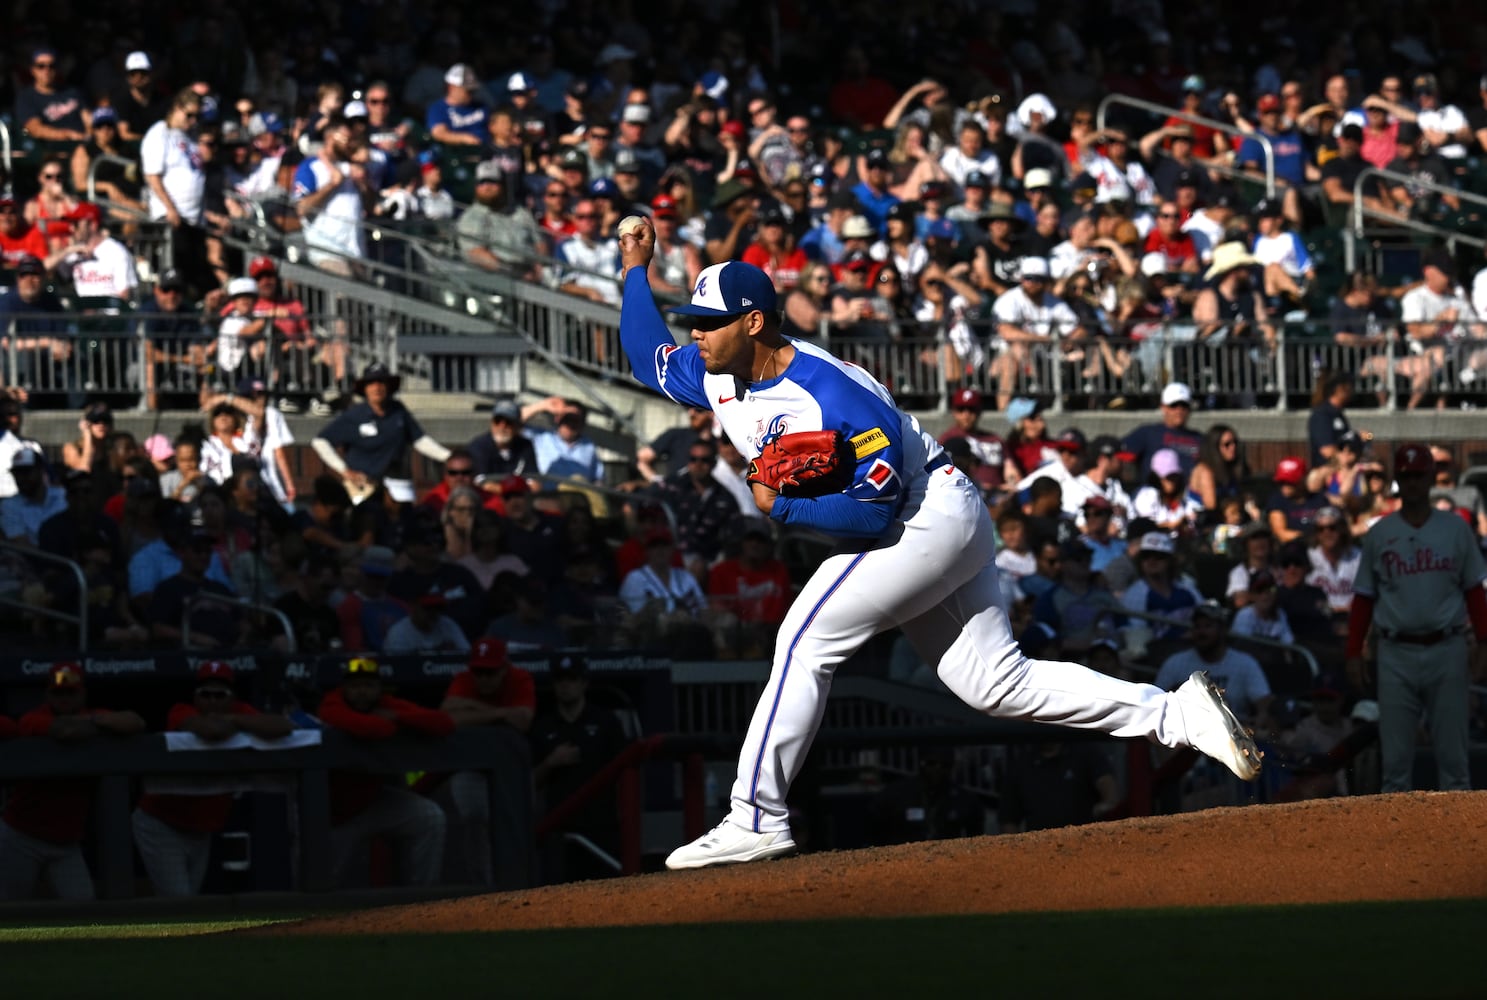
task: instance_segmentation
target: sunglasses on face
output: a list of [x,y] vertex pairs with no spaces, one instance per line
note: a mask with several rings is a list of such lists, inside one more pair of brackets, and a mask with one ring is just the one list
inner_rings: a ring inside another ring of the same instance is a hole
[[576,220],[595,220],[600,217],[594,213],[578,213],[573,216]]
[[49,172],[40,175],[40,179],[44,181],[56,181],[60,180],[62,176],[60,172]]
[[54,69],[55,63],[51,61],[39,61],[33,63],[33,67],[37,69]]
[[1158,216],[1159,219],[1167,219],[1176,220],[1181,218],[1180,214],[1175,212],[1161,212]]
[[371,98],[367,98],[365,103],[369,105],[384,105],[389,103],[388,98]]

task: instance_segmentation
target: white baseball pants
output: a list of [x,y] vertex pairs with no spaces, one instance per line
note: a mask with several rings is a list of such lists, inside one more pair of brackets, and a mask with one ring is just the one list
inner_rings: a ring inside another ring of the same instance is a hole
[[26,835],[0,820],[0,900],[24,900],[34,898],[39,877],[45,873],[58,899],[72,901],[92,901],[95,897],[94,885],[79,844],[56,844]]
[[362,812],[331,830],[331,850],[337,884],[343,882],[355,852],[372,837],[380,835],[392,841],[399,853],[399,871],[406,884],[418,886],[436,885],[439,879],[446,839],[446,818],[442,809],[431,800],[407,790],[389,786]]
[[137,849],[157,896],[166,897],[185,897],[199,894],[207,872],[211,850],[212,834],[191,833],[179,830],[140,809],[136,809],[130,818]]
[[1028,659],[1013,641],[998,582],[993,524],[972,482],[953,468],[930,473],[928,485],[915,484],[901,523],[871,549],[828,556],[802,590],[779,630],[772,672],[749,726],[732,792],[731,822],[756,832],[788,831],[786,796],[819,727],[834,670],[874,634],[900,625],[916,650],[960,699],[991,716],[1104,731],[1118,737],[1145,737],[1169,747],[1187,745],[1181,711],[1167,712],[1168,694],[1155,686],[1123,681],[1076,664]]

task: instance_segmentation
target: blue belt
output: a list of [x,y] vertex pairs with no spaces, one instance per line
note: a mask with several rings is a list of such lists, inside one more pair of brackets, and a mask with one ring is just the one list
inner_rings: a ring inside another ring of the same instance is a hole
[[931,474],[941,469],[952,465],[953,464],[946,453],[942,451],[939,455],[929,461],[924,468],[926,473]]

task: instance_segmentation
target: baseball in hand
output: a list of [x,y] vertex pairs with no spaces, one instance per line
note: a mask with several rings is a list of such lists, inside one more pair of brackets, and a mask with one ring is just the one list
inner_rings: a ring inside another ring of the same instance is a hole
[[643,216],[633,215],[624,218],[618,225],[617,229],[618,235],[622,237],[628,235],[639,234],[646,220]]

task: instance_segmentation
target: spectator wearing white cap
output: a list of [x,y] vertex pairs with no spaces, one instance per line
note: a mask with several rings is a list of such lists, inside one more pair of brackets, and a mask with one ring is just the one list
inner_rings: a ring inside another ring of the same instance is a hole
[[618,161],[620,152],[629,151],[644,169],[644,174],[648,181],[654,181],[666,167],[666,159],[660,149],[650,140],[652,113],[650,105],[631,103],[625,105],[621,112],[617,138],[614,143],[615,159]]
[[518,71],[512,73],[507,77],[505,87],[505,97],[507,105],[513,110],[517,119],[524,127],[528,121],[543,121],[542,113],[536,104],[536,90],[534,82],[528,74]]
[[1017,377],[1031,359],[1034,346],[1070,341],[1083,336],[1084,331],[1072,309],[1050,292],[1051,277],[1048,259],[1039,257],[1026,257],[1020,262],[1019,284],[998,296],[993,306],[993,314],[997,322],[995,338],[1002,346],[991,362],[991,372],[997,380],[998,409],[1005,409],[1014,394]]
[[154,123],[164,118],[168,110],[168,101],[160,93],[154,82],[152,62],[148,54],[142,51],[132,51],[125,58],[125,86],[109,94],[109,104],[118,116],[119,138],[129,142],[139,142]]
[[1203,434],[1186,426],[1193,406],[1191,389],[1183,382],[1171,382],[1164,387],[1160,399],[1162,419],[1159,423],[1141,425],[1127,434],[1122,443],[1124,451],[1132,455],[1131,465],[1142,475],[1150,470],[1152,459],[1159,450],[1169,449],[1175,452],[1183,473],[1190,477],[1203,443]]
[[39,452],[24,448],[15,453],[11,461],[11,472],[16,485],[16,493],[0,500],[0,532],[8,543],[35,547],[41,526],[48,518],[66,509],[66,494],[62,488],[50,485],[45,460]]
[[[1191,580],[1179,573],[1175,543],[1171,535],[1163,531],[1151,531],[1141,536],[1136,557],[1139,576],[1122,594],[1122,604],[1127,610],[1140,614],[1150,614],[1182,619],[1192,614],[1192,609],[1203,603],[1203,597]],[[1164,639],[1177,637],[1183,629],[1180,625],[1167,626],[1153,623],[1150,627],[1154,638]]]
[[480,146],[485,142],[488,128],[487,112],[484,106],[476,102],[474,91],[480,84],[473,69],[465,63],[457,63],[447,70],[444,77],[445,96],[429,105],[426,112],[426,125],[433,140],[447,145]]

